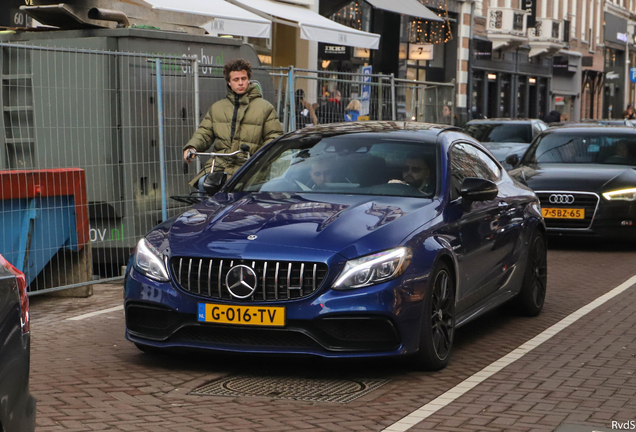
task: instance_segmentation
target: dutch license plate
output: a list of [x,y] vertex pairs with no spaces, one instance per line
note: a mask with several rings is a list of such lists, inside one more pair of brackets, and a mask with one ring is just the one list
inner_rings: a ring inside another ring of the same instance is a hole
[[198,322],[207,322],[259,326],[275,326],[280,327],[285,326],[285,307],[242,306],[198,303]]
[[585,209],[577,208],[542,208],[542,214],[544,218],[572,219],[585,219]]

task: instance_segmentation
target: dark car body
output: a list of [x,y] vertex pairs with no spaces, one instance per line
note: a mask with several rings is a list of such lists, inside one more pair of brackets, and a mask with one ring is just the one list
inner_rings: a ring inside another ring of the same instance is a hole
[[32,432],[35,427],[36,403],[29,391],[30,347],[29,318],[28,313],[28,299],[26,291],[26,280],[23,274],[12,266],[0,255],[0,431],[7,432]]
[[628,119],[600,119],[598,120],[584,120],[580,122],[576,123],[565,123],[564,126],[571,126],[592,125],[600,125],[621,126],[636,127],[636,121]]
[[548,127],[543,121],[536,119],[480,119],[467,122],[462,129],[465,133],[480,141],[484,146],[490,150],[507,171],[512,167],[504,161],[510,154],[516,154],[521,157],[535,137]]
[[[518,167],[510,171],[510,175],[532,188],[540,199],[548,232],[554,234],[596,236],[615,238],[633,238],[636,234],[636,202],[628,191],[636,187],[636,131],[630,127],[586,125],[550,128],[535,141],[523,157]],[[629,149],[625,157],[615,154],[622,140]],[[626,191],[622,195],[616,191]]]
[[[160,224],[140,242],[127,271],[125,286],[126,337],[141,349],[183,347],[240,352],[311,354],[326,357],[373,357],[423,352],[422,339],[431,318],[426,308],[434,282],[447,289],[448,304],[435,310],[432,319],[442,318],[451,343],[453,329],[520,294],[529,256],[528,243],[544,229],[537,198],[531,190],[514,182],[479,143],[455,129],[426,124],[395,122],[363,122],[306,128],[287,135],[265,147],[245,164],[221,191],[180,216]],[[436,186],[428,193],[419,192],[400,180],[390,180],[403,174],[394,156],[399,149],[428,152]],[[332,157],[332,166],[343,166],[345,182],[333,182],[324,189],[311,189],[302,168],[319,146],[323,146],[317,157]],[[409,251],[409,265],[389,279],[378,277],[386,268],[372,267],[366,274],[365,263],[375,263],[396,252]],[[286,174],[249,186],[269,160],[281,161],[288,157]],[[275,321],[271,314],[284,313],[284,324],[277,327],[250,326],[249,320]],[[478,189],[490,197],[476,202],[465,197]],[[379,281],[360,287],[342,288],[377,275]],[[241,282],[257,288],[238,298]],[[145,262],[148,252],[139,248],[151,248],[156,257],[153,264]],[[466,172],[478,177],[493,175],[492,180],[465,177]],[[228,320],[231,312],[233,324],[208,321]],[[433,278],[439,274],[449,276],[448,280]],[[453,309],[448,318],[444,306]],[[443,367],[443,359],[432,367]]]

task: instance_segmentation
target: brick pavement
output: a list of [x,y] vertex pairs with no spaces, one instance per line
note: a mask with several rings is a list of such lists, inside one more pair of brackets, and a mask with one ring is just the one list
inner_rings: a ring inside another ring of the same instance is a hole
[[[86,299],[32,298],[32,357],[31,390],[38,400],[37,431],[90,431],[94,430],[141,431],[334,431],[381,430],[428,402],[582,306],[636,274],[636,255],[630,249],[615,252],[589,247],[583,251],[555,249],[549,251],[549,289],[543,314],[536,318],[520,318],[503,307],[458,331],[454,355],[448,368],[435,374],[411,370],[400,360],[364,361],[327,361],[321,359],[185,354],[156,357],[145,355],[124,339],[123,312],[114,312],[79,321],[67,321],[63,319],[122,304],[122,287],[111,285],[98,286],[93,297]],[[636,350],[634,324],[630,311],[636,297],[636,286],[597,310],[491,378],[413,429],[455,431],[553,431],[563,422],[609,427],[610,420],[636,420],[636,384],[633,377]],[[337,378],[387,378],[392,382],[348,404],[298,402],[259,397],[221,397],[188,395],[189,390],[219,377],[246,372],[267,375]]]

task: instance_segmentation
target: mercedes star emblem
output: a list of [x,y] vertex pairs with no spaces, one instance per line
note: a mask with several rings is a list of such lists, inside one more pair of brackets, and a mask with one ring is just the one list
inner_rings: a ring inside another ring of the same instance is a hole
[[231,268],[228,272],[225,279],[227,289],[234,298],[243,299],[251,296],[255,292],[257,285],[257,275],[253,269],[244,265],[238,265]]

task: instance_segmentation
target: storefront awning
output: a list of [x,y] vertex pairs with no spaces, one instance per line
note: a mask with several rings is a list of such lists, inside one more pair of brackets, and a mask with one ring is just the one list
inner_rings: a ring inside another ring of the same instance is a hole
[[419,18],[429,21],[445,21],[425,6],[420,3],[416,0],[365,0],[375,8]]
[[263,17],[270,19],[275,22],[300,28],[300,37],[303,39],[340,45],[372,49],[378,49],[379,45],[380,35],[361,31],[339,24],[305,7],[271,0],[230,0],[231,2]]
[[211,34],[224,34],[238,36],[244,36],[262,38],[269,38],[271,34],[271,21],[269,20],[223,0],[191,0],[178,2],[174,0],[144,0],[152,5],[154,9],[199,15],[208,16],[215,19],[200,27],[205,29]]

